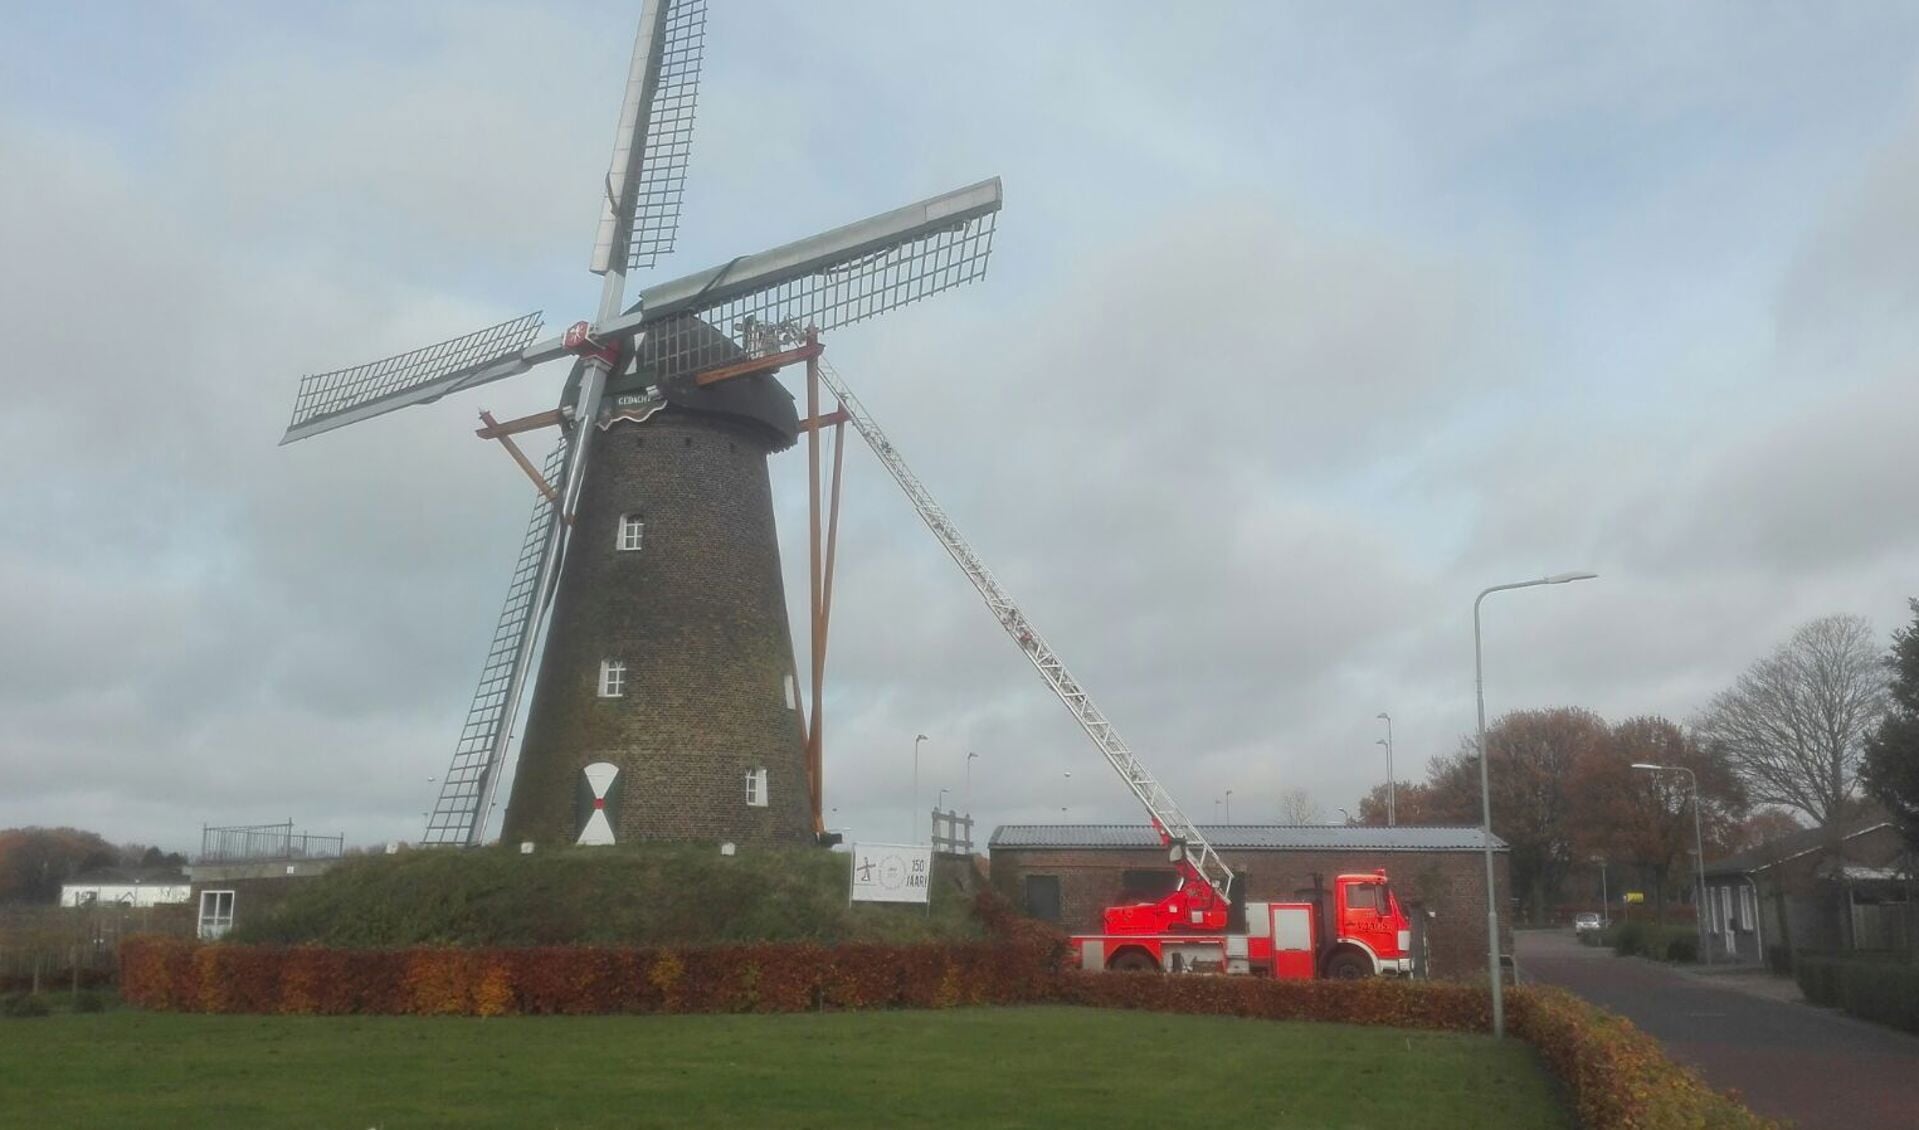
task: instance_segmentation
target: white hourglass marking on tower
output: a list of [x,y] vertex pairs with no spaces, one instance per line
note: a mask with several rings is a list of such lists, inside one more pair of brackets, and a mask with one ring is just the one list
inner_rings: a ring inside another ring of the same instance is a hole
[[580,833],[576,843],[584,845],[610,845],[616,842],[612,826],[606,815],[606,797],[619,771],[619,767],[609,763],[602,762],[586,765],[582,771],[592,791],[593,799],[593,808]]

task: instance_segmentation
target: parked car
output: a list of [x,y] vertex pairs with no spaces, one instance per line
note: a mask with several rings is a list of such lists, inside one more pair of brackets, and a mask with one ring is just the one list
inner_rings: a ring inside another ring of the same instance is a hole
[[1584,912],[1575,915],[1574,922],[1575,937],[1590,932],[1596,932],[1602,929],[1601,915],[1591,912]]

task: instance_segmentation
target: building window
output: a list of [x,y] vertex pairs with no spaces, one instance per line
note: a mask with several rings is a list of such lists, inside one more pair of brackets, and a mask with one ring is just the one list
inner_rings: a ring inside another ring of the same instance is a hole
[[607,659],[601,662],[598,689],[599,697],[624,697],[626,680],[626,665],[623,660]]
[[1060,922],[1062,907],[1060,880],[1058,875],[1029,874],[1023,877],[1023,893],[1026,913],[1042,921]]
[[797,697],[797,685],[795,676],[789,672],[783,678],[783,690],[786,708],[790,710],[797,709],[798,702]]
[[620,516],[618,531],[617,548],[621,551],[639,551],[642,547],[644,524],[641,514],[630,513]]
[[203,890],[201,894],[199,907],[198,936],[201,940],[217,940],[225,936],[232,927],[235,892],[228,890]]
[[1728,886],[1721,886],[1717,888],[1718,894],[1718,916],[1720,932],[1729,934],[1732,930],[1732,889]]
[[1757,921],[1756,902],[1752,888],[1748,886],[1740,887],[1741,928],[1747,931],[1751,931],[1755,928]]
[[768,771],[764,768],[756,768],[747,771],[745,775],[746,799],[747,805],[753,807],[766,807],[768,803]]

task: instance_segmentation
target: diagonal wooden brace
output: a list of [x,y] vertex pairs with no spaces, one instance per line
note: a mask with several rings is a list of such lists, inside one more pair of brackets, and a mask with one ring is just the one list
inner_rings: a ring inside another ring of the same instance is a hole
[[[479,415],[486,426],[475,433],[483,437],[497,439],[550,504],[558,508],[560,504],[559,496],[556,490],[524,454],[511,437],[513,431],[526,430],[542,425],[536,424],[510,430],[511,425],[501,425],[488,411],[482,410]],[[571,525],[571,516],[561,513],[561,520]],[[529,417],[512,423],[521,424],[534,417]]]

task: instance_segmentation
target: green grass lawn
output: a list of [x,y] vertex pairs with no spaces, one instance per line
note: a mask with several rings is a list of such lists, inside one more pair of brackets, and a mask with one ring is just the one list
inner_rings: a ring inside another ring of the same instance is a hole
[[197,1016],[119,1011],[0,1022],[0,1125],[28,1127],[582,1127],[605,1126],[792,1127],[873,1126],[1514,1127],[1529,1130],[1570,1125],[1552,1084],[1526,1044],[1463,1035],[1068,1008],[775,1015],[466,1018]]

